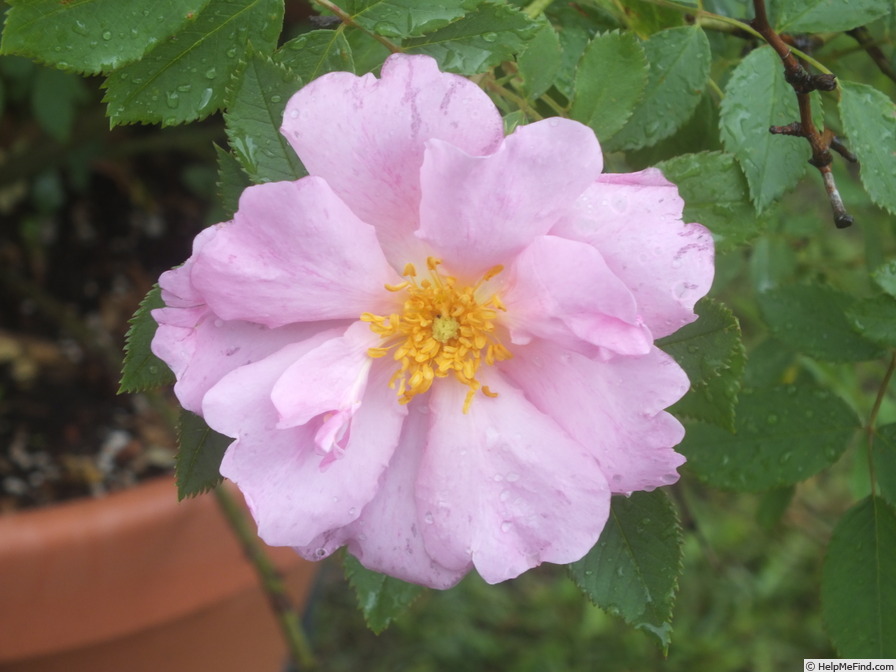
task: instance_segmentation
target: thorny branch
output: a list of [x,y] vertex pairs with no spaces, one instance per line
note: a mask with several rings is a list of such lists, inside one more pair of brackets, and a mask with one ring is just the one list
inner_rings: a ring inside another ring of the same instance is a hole
[[812,150],[812,158],[808,161],[821,173],[837,227],[846,228],[855,221],[847,212],[836,186],[830,165],[833,160],[829,149],[833,149],[853,163],[857,160],[827,128],[820,133],[812,121],[811,92],[816,90],[831,91],[837,87],[835,77],[830,74],[811,74],[802,66],[786,43],[774,30],[769,23],[764,0],[753,0],[755,16],[751,24],[778,54],[784,64],[786,80],[796,92],[800,113],[800,121],[784,126],[774,126],[769,129],[771,133],[803,137],[808,141]]

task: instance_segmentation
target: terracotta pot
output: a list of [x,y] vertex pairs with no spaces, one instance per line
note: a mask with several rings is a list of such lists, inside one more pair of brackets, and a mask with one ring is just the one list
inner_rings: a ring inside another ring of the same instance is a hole
[[[280,672],[286,652],[278,627],[255,576],[210,494],[178,503],[172,478],[165,477],[98,500],[86,500],[0,517],[0,672],[120,672],[172,672],[206,670],[221,672]],[[276,564],[284,574],[296,604],[304,603],[316,568],[288,549],[269,549]]]

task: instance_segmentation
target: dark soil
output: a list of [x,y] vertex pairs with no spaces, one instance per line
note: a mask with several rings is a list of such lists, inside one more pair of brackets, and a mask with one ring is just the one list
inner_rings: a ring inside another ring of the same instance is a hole
[[209,204],[214,192],[214,159],[211,141],[221,130],[217,119],[185,129],[133,127],[109,131],[98,102],[81,110],[71,141],[63,144],[47,136],[25,112],[9,107],[0,120],[0,513],[86,495],[101,495],[172,468],[176,441],[163,412],[173,408],[169,394],[117,395],[119,368],[128,319],[162,271],[187,259],[192,238],[208,221]]

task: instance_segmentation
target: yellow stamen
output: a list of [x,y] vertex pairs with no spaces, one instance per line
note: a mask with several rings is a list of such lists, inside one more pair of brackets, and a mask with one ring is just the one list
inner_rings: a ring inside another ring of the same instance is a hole
[[450,374],[469,388],[463,406],[464,413],[468,411],[477,391],[488,397],[496,397],[497,393],[482,385],[476,376],[481,364],[492,365],[513,356],[500,342],[495,333],[495,322],[500,311],[506,310],[496,293],[483,302],[476,298],[476,292],[485,283],[504,270],[501,265],[490,268],[474,286],[458,287],[456,278],[439,273],[440,259],[429,256],[426,261],[430,278],[416,281],[416,268],[410,262],[404,268],[405,281],[395,285],[385,285],[389,292],[407,291],[401,313],[383,316],[363,312],[361,320],[369,323],[371,331],[383,337],[384,345],[367,349],[371,358],[382,358],[394,347],[393,358],[400,365],[389,381],[390,388],[396,388],[400,403],[406,404],[415,396],[428,391],[436,378],[446,377]]
[[405,281],[396,285],[384,284],[386,289],[391,292],[396,292],[400,291],[408,286],[409,282]]

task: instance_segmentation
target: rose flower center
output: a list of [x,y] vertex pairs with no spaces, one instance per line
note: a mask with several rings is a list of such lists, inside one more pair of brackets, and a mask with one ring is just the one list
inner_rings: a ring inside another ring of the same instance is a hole
[[496,293],[484,300],[477,299],[477,292],[484,283],[500,273],[504,267],[496,266],[487,271],[475,285],[459,287],[456,278],[439,273],[440,260],[429,256],[427,263],[429,278],[418,281],[416,270],[411,263],[406,266],[403,273],[407,280],[397,285],[385,285],[390,292],[406,292],[401,313],[385,316],[363,313],[360,320],[370,323],[371,331],[383,337],[383,347],[368,348],[369,357],[382,358],[393,348],[392,358],[400,365],[390,380],[390,387],[397,390],[399,402],[406,405],[415,395],[426,392],[437,377],[446,377],[450,374],[469,387],[463,407],[464,413],[468,410],[476,392],[480,390],[487,396],[498,396],[477,380],[476,375],[482,363],[492,365],[497,361],[509,359],[512,355],[499,341],[495,333],[495,318],[505,307]]

